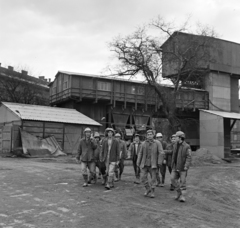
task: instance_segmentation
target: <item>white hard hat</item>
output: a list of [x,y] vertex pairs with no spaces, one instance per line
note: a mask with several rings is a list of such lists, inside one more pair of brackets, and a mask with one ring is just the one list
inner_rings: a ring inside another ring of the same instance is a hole
[[91,129],[89,128],[85,128],[84,131],[84,133],[88,131],[89,132],[91,132]]
[[157,132],[156,137],[162,137],[163,136],[162,133],[158,133]]

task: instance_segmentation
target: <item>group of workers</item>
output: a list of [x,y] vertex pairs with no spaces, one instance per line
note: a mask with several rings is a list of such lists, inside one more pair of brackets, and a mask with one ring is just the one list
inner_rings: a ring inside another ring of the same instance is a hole
[[80,141],[76,161],[81,164],[81,168],[84,181],[83,187],[87,187],[89,183],[97,183],[96,166],[99,170],[99,175],[102,179],[102,183],[108,191],[109,190],[114,187],[114,182],[121,180],[121,176],[124,169],[124,160],[127,158],[128,150],[131,157],[136,178],[134,183],[139,185],[141,181],[146,190],[143,196],[155,197],[155,187],[157,186],[164,187],[167,168],[171,176],[170,191],[176,190],[177,194],[176,199],[181,202],[185,202],[186,186],[186,180],[187,174],[191,161],[191,148],[185,141],[185,135],[181,130],[171,136],[171,143],[169,144],[163,141],[163,135],[158,132],[154,138],[154,130],[147,130],[146,140],[141,143],[139,134],[135,134],[133,141],[127,150],[126,144],[121,138],[121,133],[115,133],[114,129],[108,127],[105,131],[105,137],[102,139],[97,131],[93,136],[90,128],[86,128],[84,131],[84,136]]

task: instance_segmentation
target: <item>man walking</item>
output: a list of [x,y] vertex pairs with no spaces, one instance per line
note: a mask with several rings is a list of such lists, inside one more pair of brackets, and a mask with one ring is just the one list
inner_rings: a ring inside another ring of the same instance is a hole
[[[157,186],[164,187],[165,182],[166,170],[166,165],[167,167],[166,160],[164,154],[160,154],[160,163],[161,161],[159,168],[157,172]],[[157,133],[156,135],[156,139],[162,144],[163,150],[164,151],[166,150],[167,146],[167,142],[163,140],[163,136],[162,133]],[[161,177],[160,179],[159,171],[160,171]]]
[[115,166],[119,164],[119,157],[120,151],[119,142],[113,137],[114,133],[114,130],[111,128],[107,128],[106,131],[106,137],[103,141],[102,146],[102,150],[100,154],[100,161],[105,163],[106,167],[106,172],[108,176],[107,182],[105,186],[105,188],[109,190],[114,187],[113,179],[114,177]]
[[121,135],[120,133],[116,133],[115,136],[116,139],[119,143],[119,149],[120,151],[119,160],[120,158],[118,166],[116,166],[115,172],[116,180],[114,181],[118,181],[121,180],[121,176],[124,170],[124,161],[126,157],[127,153],[126,143],[122,140],[121,139]]
[[[171,143],[167,145],[167,147],[165,151],[164,150],[165,155],[164,159],[166,160],[166,164],[168,168],[170,175],[172,171],[171,164],[172,160],[173,146],[175,143],[176,139],[176,135],[175,134],[171,136]],[[170,190],[173,191],[174,189],[174,187],[171,183]]]
[[[102,149],[100,140],[101,138],[99,133],[97,132],[95,132],[94,137],[96,141],[97,145],[97,147],[94,152],[95,163],[97,168],[98,168],[99,172],[99,176],[103,175],[102,176],[103,180],[102,179],[102,184],[105,185],[106,181],[106,167],[104,162],[100,162],[100,155],[101,149]],[[96,178],[95,178],[94,182],[98,181],[97,180],[97,178]],[[95,176],[96,177],[96,174]]]
[[[147,140],[143,143],[138,155],[137,164],[142,170],[142,182],[146,189],[146,193],[145,191],[144,196],[148,196],[151,193],[150,197],[153,198],[155,197],[154,192],[156,184],[156,176],[157,168],[160,163],[159,158],[160,158],[159,154],[164,152],[163,151],[162,146],[160,142],[156,140],[153,139],[154,135],[153,131],[148,129],[147,134]],[[148,174],[150,174],[151,181],[149,182],[148,178]]]
[[[88,185],[88,180],[90,183],[92,179],[94,179],[96,174],[95,171],[94,151],[97,147],[97,145],[95,139],[91,137],[91,130],[90,128],[86,128],[84,131],[84,138],[81,139],[80,142],[78,149],[78,152],[76,157],[76,161],[79,163],[81,159],[81,168],[84,181],[83,187],[89,186]],[[89,169],[90,173],[89,178],[88,176],[88,172],[87,168]]]
[[173,151],[171,167],[172,167],[171,181],[177,192],[177,195],[176,200],[178,200],[181,202],[185,202],[185,199],[184,194],[187,192],[183,188],[184,183],[186,183],[187,172],[189,168],[191,161],[191,149],[189,145],[185,142],[185,135],[182,131],[178,131],[177,133],[176,131],[176,142],[173,146]]
[[139,134],[135,134],[134,139],[134,140],[131,144],[129,148],[131,159],[132,157],[132,161],[135,174],[136,180],[133,182],[136,184],[140,184],[140,169],[137,165],[137,161],[139,152],[142,145],[142,142],[141,144]]

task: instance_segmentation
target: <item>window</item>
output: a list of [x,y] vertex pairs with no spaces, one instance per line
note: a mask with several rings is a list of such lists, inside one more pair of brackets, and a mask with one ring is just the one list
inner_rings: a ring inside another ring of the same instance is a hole
[[64,75],[63,89],[63,90],[68,89],[68,75]]
[[97,85],[97,89],[99,90],[106,91],[111,91],[111,83],[109,82],[98,81]]
[[131,89],[131,93],[133,94],[144,95],[144,91],[145,91],[143,86],[132,86]]
[[238,134],[234,134],[233,136],[233,140],[236,141],[238,140],[237,135]]

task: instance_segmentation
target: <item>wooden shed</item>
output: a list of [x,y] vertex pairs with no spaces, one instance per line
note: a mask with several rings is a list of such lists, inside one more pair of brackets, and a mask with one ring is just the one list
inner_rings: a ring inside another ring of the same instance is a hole
[[50,136],[54,136],[59,144],[60,144],[65,153],[69,154],[73,154],[77,152],[78,145],[81,138],[83,134],[83,130],[87,127],[91,128],[93,132],[99,130],[100,124],[92,119],[74,109],[50,107],[46,106],[31,105],[14,103],[2,102],[0,105],[0,154],[7,153],[12,151],[16,148],[21,146],[21,140],[19,128],[23,129],[29,133],[38,137],[45,138]]

